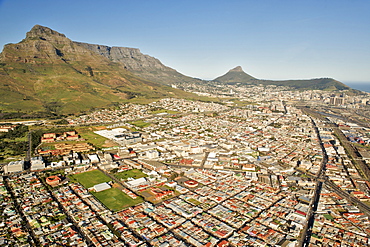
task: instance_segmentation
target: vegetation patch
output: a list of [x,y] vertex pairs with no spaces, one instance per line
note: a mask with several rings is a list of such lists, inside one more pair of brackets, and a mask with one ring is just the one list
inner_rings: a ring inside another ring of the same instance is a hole
[[23,125],[15,125],[17,126],[13,126],[13,130],[9,130],[9,132],[0,133],[0,161],[4,160],[8,158],[13,157],[12,158],[20,156],[20,157],[24,157],[28,149],[28,127]]
[[121,172],[116,172],[113,170],[112,170],[113,172],[112,173],[117,179],[125,181],[129,178],[138,179],[138,178],[147,177],[147,175],[140,170],[138,169],[132,169],[130,170],[129,170]]
[[106,147],[106,143],[110,140],[106,138],[95,133],[93,132],[96,130],[98,130],[98,128],[90,127],[77,127],[76,130],[81,137],[87,142],[92,144],[95,147],[99,149]]
[[139,121],[135,121],[127,122],[139,128],[144,128],[150,126],[150,123],[148,123],[142,120],[137,120]]
[[83,185],[86,188],[90,188],[97,184],[98,184],[111,181],[111,179],[102,172],[99,170],[92,170],[94,171],[83,172],[85,173],[74,174],[69,176],[71,179],[76,181]]
[[202,203],[195,199],[191,198],[187,201],[194,205],[199,206],[201,203],[202,205]]
[[234,102],[234,105],[239,107],[243,107],[249,105],[256,105],[256,103],[251,101],[239,100],[241,99],[236,98],[234,99],[230,99],[230,101]]
[[324,214],[323,216],[328,220],[333,220],[334,218],[329,214]]
[[133,199],[119,189],[117,188],[110,188],[110,189],[99,192],[92,192],[93,195],[108,208],[113,211],[119,211],[125,208],[136,205],[144,201],[143,200],[140,196],[139,198]]

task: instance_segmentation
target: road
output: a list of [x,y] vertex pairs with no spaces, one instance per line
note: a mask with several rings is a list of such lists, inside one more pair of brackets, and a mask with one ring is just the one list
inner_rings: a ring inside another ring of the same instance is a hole
[[358,152],[356,148],[349,142],[338,126],[327,118],[323,116],[318,112],[308,108],[299,108],[303,111],[308,115],[310,115],[314,116],[322,121],[326,122],[329,128],[333,130],[335,135],[339,140],[341,144],[344,148],[345,149],[347,154],[352,161],[358,171],[362,176],[365,179],[370,182],[370,170],[366,163],[363,161],[362,157]]
[[[323,159],[321,163],[320,168],[316,176],[298,169],[295,170],[303,173],[316,180],[316,184],[313,198],[310,205],[310,209],[307,215],[307,219],[306,224],[302,230],[302,234],[298,242],[299,247],[305,246],[309,246],[311,235],[311,230],[313,226],[315,219],[315,212],[316,212],[320,197],[320,194],[323,186],[336,193],[340,196],[344,198],[356,206],[364,213],[370,218],[370,207],[362,202],[358,199],[340,188],[325,175],[325,166],[328,161],[328,157],[322,141],[320,137],[318,129],[313,119],[311,118],[323,153]],[[337,127],[336,125],[331,122],[327,119],[323,117],[318,113],[307,109],[301,109],[310,115],[314,116],[320,119],[328,122],[342,144],[347,142],[347,140],[341,131]],[[356,164],[357,169],[361,169],[362,173],[366,179],[370,177],[370,173],[365,163],[364,167],[362,163]],[[347,153],[354,153],[352,145],[343,145]]]
[[28,134],[28,149],[26,155],[25,161],[28,162],[30,161],[32,152],[32,131],[29,131]]
[[201,163],[200,168],[203,169],[204,169],[204,165],[208,157],[210,152],[205,152],[205,155]]
[[323,156],[322,162],[321,162],[319,170],[317,174],[313,179],[317,180],[316,181],[315,189],[312,201],[311,201],[309,210],[306,217],[306,223],[302,231],[301,237],[298,241],[298,246],[300,247],[304,246],[308,246],[310,241],[311,235],[311,230],[313,226],[314,222],[314,216],[319,202],[321,190],[322,188],[322,182],[320,178],[322,177],[324,170],[325,172],[325,167],[328,161],[328,157],[322,141],[320,135],[319,131],[315,122],[311,117],[311,120],[316,133],[317,137],[318,140],[322,150]]

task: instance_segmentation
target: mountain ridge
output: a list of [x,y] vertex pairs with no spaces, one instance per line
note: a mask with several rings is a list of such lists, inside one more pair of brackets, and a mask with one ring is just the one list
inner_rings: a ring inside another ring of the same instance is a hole
[[26,34],[26,38],[17,44],[6,44],[0,56],[0,110],[33,111],[49,111],[53,113],[59,113],[68,114],[107,106],[135,98],[151,98],[192,96],[192,94],[141,78],[126,69],[119,63],[114,62],[83,47],[76,44],[64,35],[46,27],[36,25]]
[[[276,80],[258,79],[244,72],[241,66],[237,66],[229,70],[227,73],[212,80],[204,80],[187,76],[180,73],[174,69],[167,66],[163,65],[159,59],[141,53],[139,49],[135,48],[119,47],[111,47],[103,45],[75,42],[80,45],[115,62],[121,63],[127,69],[133,73],[143,78],[167,85],[177,84],[181,86],[184,83],[201,84],[207,82],[214,82],[226,84],[234,84],[239,83],[244,84],[257,85],[261,84],[268,85],[287,86],[293,89],[302,90],[308,89],[317,90],[347,90],[351,88],[338,81],[331,78],[322,78],[287,80]],[[148,61],[152,61],[153,62],[148,64]]]
[[226,84],[240,84],[259,85],[257,84],[267,85],[286,86],[298,90],[303,90],[307,89],[316,90],[328,90],[332,91],[339,90],[347,90],[352,89],[344,84],[334,79],[330,78],[315,78],[311,79],[281,80],[274,80],[258,79],[244,72],[241,66],[238,66],[229,70],[227,73],[212,80],[214,82]]

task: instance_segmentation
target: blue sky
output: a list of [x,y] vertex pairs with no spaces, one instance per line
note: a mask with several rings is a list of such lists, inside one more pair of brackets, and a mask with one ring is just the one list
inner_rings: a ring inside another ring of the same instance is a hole
[[326,77],[331,77],[343,82],[370,82],[370,1],[364,0],[241,0],[145,0],[108,0],[104,1],[86,0],[0,0],[0,50],[7,43],[16,43],[22,40],[27,32],[36,24],[46,26],[64,34],[69,38],[76,41],[113,46],[133,47],[138,48],[144,53],[160,59],[164,64],[173,68],[186,75],[206,79],[213,79],[225,73],[230,69],[239,65],[243,67],[244,71],[258,78],[265,79],[300,79]]

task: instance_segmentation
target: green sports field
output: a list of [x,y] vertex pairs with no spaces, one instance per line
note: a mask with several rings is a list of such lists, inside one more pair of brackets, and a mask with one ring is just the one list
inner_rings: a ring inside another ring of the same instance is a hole
[[99,192],[92,192],[92,194],[108,208],[113,211],[119,211],[127,207],[133,206],[144,201],[143,200],[140,196],[139,198],[133,199],[119,189],[117,188],[113,188]]
[[71,180],[75,180],[80,183],[86,188],[89,188],[94,186],[94,185],[102,183],[111,181],[111,179],[102,172],[99,170],[92,170],[94,171],[90,171],[82,173],[71,175],[69,176],[73,179]]
[[[114,187],[100,192],[91,192],[95,197],[109,209],[113,211],[119,211],[127,207],[135,205],[144,201],[141,197],[133,199],[119,189]],[[72,181],[76,181],[80,183],[87,189],[92,187],[97,184],[111,181],[111,179],[99,170],[95,170],[86,172],[72,175],[69,176]]]

